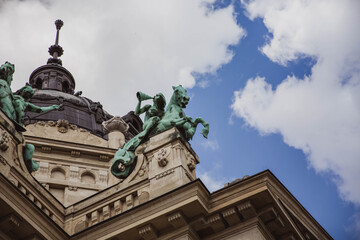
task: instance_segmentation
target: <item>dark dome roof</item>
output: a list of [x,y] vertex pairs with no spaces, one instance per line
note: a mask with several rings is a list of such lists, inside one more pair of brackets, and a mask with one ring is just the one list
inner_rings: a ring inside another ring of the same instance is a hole
[[[80,91],[74,94],[75,86],[75,79],[67,69],[62,66],[62,62],[58,57],[62,55],[64,50],[58,44],[59,31],[63,23],[60,19],[56,21],[57,32],[55,44],[49,48],[49,53],[53,56],[47,62],[47,64],[40,67],[32,72],[29,79],[29,84],[36,90],[30,102],[38,106],[48,106],[56,104],[63,104],[62,110],[49,112],[42,114],[28,112],[24,120],[24,124],[26,125],[41,121],[56,121],[60,119],[67,120],[69,123],[88,130],[92,133],[101,137],[106,137],[103,129],[101,123],[114,117],[106,112],[100,102],[95,102],[85,97],[81,96],[82,92]],[[142,128],[142,120],[132,112],[130,112],[122,118],[130,125],[129,132],[125,138],[129,139],[136,135]]]

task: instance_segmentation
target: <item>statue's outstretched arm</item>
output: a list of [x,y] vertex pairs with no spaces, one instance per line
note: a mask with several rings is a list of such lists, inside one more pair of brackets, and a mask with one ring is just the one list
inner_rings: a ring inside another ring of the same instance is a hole
[[62,106],[58,105],[54,105],[46,107],[40,107],[35,105],[31,103],[27,103],[27,110],[32,112],[41,113],[53,110],[57,110]]

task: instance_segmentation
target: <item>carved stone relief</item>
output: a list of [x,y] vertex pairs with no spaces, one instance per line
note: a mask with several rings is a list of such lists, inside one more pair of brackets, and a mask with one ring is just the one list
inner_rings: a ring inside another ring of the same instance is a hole
[[8,135],[7,132],[3,131],[1,131],[0,138],[0,148],[2,151],[6,151],[8,149],[10,140]]
[[70,124],[67,120],[61,119],[60,118],[57,122],[53,121],[46,121],[48,122],[40,121],[35,123],[34,125],[44,126],[49,127],[57,127],[59,133],[66,133],[70,130],[76,130],[80,132],[88,132],[87,130],[80,128],[79,129],[76,125]]
[[165,167],[167,164],[169,160],[168,159],[169,153],[170,155],[170,150],[165,148],[161,148],[159,151],[154,154],[154,156],[158,163],[160,167]]
[[189,169],[191,172],[195,169],[196,165],[195,158],[189,153],[187,153],[186,156],[187,161],[187,165]]

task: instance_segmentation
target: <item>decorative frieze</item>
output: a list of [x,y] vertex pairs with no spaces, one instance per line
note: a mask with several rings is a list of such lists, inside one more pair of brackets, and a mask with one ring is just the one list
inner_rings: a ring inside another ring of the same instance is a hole
[[122,208],[122,202],[119,200],[118,200],[114,202],[114,209],[115,215],[116,215],[122,212],[121,210]]
[[232,207],[232,208],[226,210],[222,212],[222,215],[227,223],[231,226],[236,224],[240,222],[240,218],[235,208],[236,207]]
[[77,180],[79,179],[79,167],[74,166],[70,166],[70,179]]
[[187,223],[182,213],[180,212],[176,212],[168,216],[168,222],[175,228],[179,228],[186,225]]
[[103,214],[103,220],[105,220],[109,218],[110,218],[110,207],[109,206],[105,206],[105,208],[104,206],[102,210]]
[[175,172],[175,169],[173,168],[174,169],[170,169],[159,174],[154,177],[157,179],[157,180],[171,174]]
[[98,223],[98,211],[95,211],[91,213],[90,222],[91,222],[91,226],[94,225]]
[[225,225],[223,220],[220,214],[216,214],[211,216],[207,219],[207,224],[212,228],[214,232],[217,232],[222,230],[225,229]]
[[82,128],[79,128],[75,125],[71,124],[70,125],[68,121],[63,119],[59,119],[57,122],[53,121],[41,121],[34,123],[35,127],[37,125],[47,127],[57,127],[58,132],[63,133],[63,134],[68,132],[70,130],[75,130],[81,132],[88,132],[87,130]]
[[81,153],[80,151],[72,150],[70,154],[71,154],[72,157],[78,157],[76,158],[80,157]]
[[41,151],[45,153],[51,153],[52,149],[51,147],[47,146],[41,146]]
[[110,159],[109,155],[101,155],[103,154],[99,155],[100,162],[101,161],[108,161]]
[[129,194],[131,195],[126,196],[125,202],[126,206],[126,210],[127,210],[131,209],[134,205],[134,199],[133,195]]
[[14,230],[20,227],[21,223],[21,219],[20,219],[15,215],[11,213],[10,214],[6,216],[1,219],[0,224],[1,225],[7,229],[9,231]]
[[248,219],[252,217],[254,217],[258,214],[256,214],[256,210],[253,206],[250,201],[247,201],[237,206],[237,208],[239,212],[242,216],[244,219]]
[[39,162],[39,170],[38,174],[47,175],[49,171],[49,163],[47,162]]
[[145,238],[143,239],[147,240],[157,239],[157,233],[155,228],[150,224],[144,226],[138,229],[140,237]]

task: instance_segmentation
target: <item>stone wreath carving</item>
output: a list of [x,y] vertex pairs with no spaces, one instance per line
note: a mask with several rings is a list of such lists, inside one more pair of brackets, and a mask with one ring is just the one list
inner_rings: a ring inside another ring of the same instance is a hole
[[170,153],[170,150],[168,149],[162,148],[157,152],[155,154],[155,158],[157,161],[160,167],[165,167],[167,165],[168,161],[168,159],[167,158]]
[[196,165],[195,158],[189,153],[186,154],[187,161],[187,165],[190,171],[193,171],[195,169]]
[[87,130],[80,128],[79,129],[76,125],[70,124],[67,120],[61,119],[56,122],[54,121],[46,121],[48,122],[41,121],[34,124],[36,125],[50,127],[57,127],[58,131],[61,133],[66,133],[70,130],[76,130],[80,132],[87,132]]

